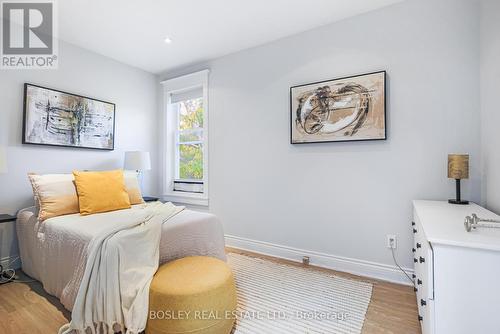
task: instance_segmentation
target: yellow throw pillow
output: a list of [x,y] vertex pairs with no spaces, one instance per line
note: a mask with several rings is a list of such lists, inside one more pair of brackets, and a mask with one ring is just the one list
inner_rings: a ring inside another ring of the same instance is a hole
[[38,220],[42,222],[47,219],[63,215],[79,213],[79,206],[77,193],[75,188],[73,175],[69,174],[56,174],[38,175],[32,173],[28,175],[32,185],[36,205],[39,210]]
[[129,195],[126,189],[123,170],[115,170],[117,171],[93,172],[85,172],[73,171],[79,202],[80,214],[84,215],[88,215],[96,213],[106,212],[130,208],[131,207]]
[[141,191],[138,180],[138,173],[134,171],[124,171],[125,184],[127,192],[128,192],[130,200],[130,205],[143,204],[144,202],[143,197]]

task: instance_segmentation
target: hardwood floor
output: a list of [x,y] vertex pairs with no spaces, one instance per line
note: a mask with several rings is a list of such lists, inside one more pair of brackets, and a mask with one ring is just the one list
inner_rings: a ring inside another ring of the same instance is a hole
[[[69,321],[70,314],[55,297],[48,295],[43,289],[39,281],[29,283],[11,283],[0,286],[0,334],[55,334],[61,326]],[[363,329],[363,334],[413,334],[420,333],[420,327],[417,316],[416,298],[412,287],[394,284],[326,269],[309,266],[310,270],[322,271],[357,280],[371,282],[374,288]],[[258,257],[281,263],[285,263],[297,266],[304,266],[294,262],[234,249],[228,249],[229,252]],[[21,279],[29,280],[25,275],[21,275]]]
[[[71,315],[61,304],[58,299],[47,294],[43,289],[41,283],[36,282],[30,283],[8,283],[0,286],[0,333],[7,334],[56,334],[61,326],[69,321]],[[25,280],[31,279],[21,273],[20,279]]]

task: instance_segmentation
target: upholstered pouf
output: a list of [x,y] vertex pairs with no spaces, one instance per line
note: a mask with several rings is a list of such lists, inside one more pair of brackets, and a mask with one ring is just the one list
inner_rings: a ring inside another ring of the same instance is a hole
[[234,312],[236,308],[236,289],[233,275],[229,267],[223,261],[210,257],[197,256],[188,257],[170,262],[161,266],[154,277],[150,287],[149,316],[146,330],[146,334],[180,334],[184,333],[199,334],[226,334],[230,333],[234,324]]

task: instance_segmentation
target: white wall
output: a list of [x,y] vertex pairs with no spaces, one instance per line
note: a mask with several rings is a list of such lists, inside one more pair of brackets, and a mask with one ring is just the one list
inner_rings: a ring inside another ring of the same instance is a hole
[[[156,153],[157,137],[156,117],[157,113],[157,105],[156,76],[122,64],[107,58],[66,43],[60,42],[59,69],[55,70],[0,70],[0,145],[7,146],[8,162],[8,174],[0,175],[0,212],[14,214],[18,209],[32,205],[32,192],[27,177],[27,172],[48,173],[69,173],[75,169],[104,169],[121,168],[123,164],[123,152],[129,150],[145,150]],[[23,87],[24,82],[32,83],[116,103],[116,128],[115,151],[106,151],[22,145]],[[0,259],[17,255],[17,247],[14,224],[0,224]],[[156,194],[156,170],[147,173],[144,183],[147,194]],[[152,154],[153,163],[156,163],[156,154]]]
[[[219,216],[227,234],[302,249],[392,265],[391,253],[385,248],[386,234],[396,234],[399,238],[398,255],[404,266],[411,267],[411,239],[412,199],[446,199],[454,196],[454,182],[446,177],[447,153],[466,152],[471,155],[471,179],[464,182],[464,198],[480,201],[479,78],[478,5],[468,0],[424,0],[406,2],[205,63],[162,74],[161,80],[206,67],[210,68],[210,210]],[[289,86],[368,72],[388,70],[388,141],[289,145]]]
[[500,2],[496,0],[483,0],[481,4],[481,97],[482,142],[484,172],[483,179],[483,196],[488,208],[500,214],[500,127],[500,106],[499,102],[500,86]]

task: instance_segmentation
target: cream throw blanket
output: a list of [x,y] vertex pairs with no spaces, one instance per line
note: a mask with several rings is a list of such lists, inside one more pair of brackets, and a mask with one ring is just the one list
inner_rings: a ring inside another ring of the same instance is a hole
[[103,231],[89,243],[87,252],[88,256],[85,269],[72,312],[72,321],[60,329],[59,334],[82,334],[87,333],[110,334],[120,331],[124,334],[137,334],[144,330],[147,322],[149,298],[149,287],[159,262],[159,247],[162,224],[185,208],[175,206],[171,203],[161,204],[160,202],[149,205],[144,210],[135,210],[115,224]]

